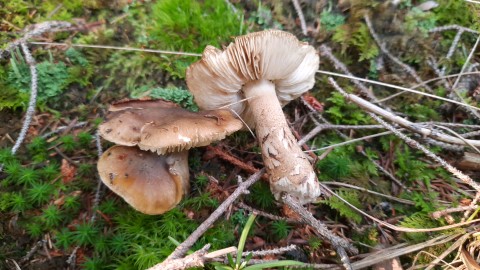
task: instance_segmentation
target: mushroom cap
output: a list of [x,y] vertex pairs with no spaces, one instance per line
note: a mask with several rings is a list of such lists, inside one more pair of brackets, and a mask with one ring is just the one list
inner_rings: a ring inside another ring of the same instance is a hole
[[172,106],[171,102],[162,101],[156,101],[157,105],[150,100],[145,102],[138,100],[125,102],[120,105],[115,105],[117,110],[107,114],[107,121],[100,125],[99,130],[101,135],[106,139],[117,144],[128,146],[133,146],[137,145],[140,149],[153,151],[162,154],[178,151],[187,150],[193,147],[198,147],[207,145],[214,141],[221,140],[226,136],[242,128],[242,122],[234,117],[234,116],[229,110],[202,111],[197,113],[188,111],[177,106]]
[[153,215],[161,214],[175,207],[180,201],[189,191],[189,187],[188,152],[186,151],[161,156],[147,151],[142,151],[136,147],[118,146],[118,145],[110,148],[102,154],[97,165],[98,171],[102,182],[134,208],[143,213]]
[[196,102],[201,109],[211,110],[228,105],[245,120],[249,126],[253,126],[253,120],[246,102],[239,102],[245,98],[241,90],[245,83],[262,79],[274,82],[278,98],[282,106],[312,88],[315,82],[314,76],[319,64],[319,57],[315,49],[307,43],[301,42],[292,34],[277,30],[265,30],[265,31],[253,33],[238,37],[223,51],[211,46],[207,46],[204,51],[201,60],[193,64],[187,69],[186,76],[188,88],[193,94]]

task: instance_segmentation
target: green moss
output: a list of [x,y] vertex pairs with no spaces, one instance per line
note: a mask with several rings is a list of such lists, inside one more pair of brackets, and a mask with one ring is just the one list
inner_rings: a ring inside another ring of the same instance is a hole
[[[178,0],[166,0],[156,2],[152,7],[152,16],[153,20],[152,25],[148,30],[149,38],[158,48],[177,51],[192,52],[200,53],[208,45],[219,47],[226,42],[230,40],[232,36],[236,36],[242,34],[242,27],[241,20],[228,6],[223,0],[188,1]],[[169,66],[164,66],[164,68],[171,68],[170,73],[182,78],[185,76],[185,70],[187,66],[197,59],[190,57],[179,57],[175,56]]]

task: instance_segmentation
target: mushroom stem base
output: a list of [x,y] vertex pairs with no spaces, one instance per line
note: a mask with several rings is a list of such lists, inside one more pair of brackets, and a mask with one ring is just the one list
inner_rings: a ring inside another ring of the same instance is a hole
[[297,198],[303,204],[315,201],[320,195],[320,188],[313,168],[305,155],[302,151],[287,124],[280,104],[277,97],[274,84],[267,80],[257,80],[246,84],[243,88],[244,93],[249,103],[256,126],[255,128],[259,144],[262,150],[262,155],[266,169],[270,179],[270,185],[272,192],[278,200],[284,191],[285,192]]

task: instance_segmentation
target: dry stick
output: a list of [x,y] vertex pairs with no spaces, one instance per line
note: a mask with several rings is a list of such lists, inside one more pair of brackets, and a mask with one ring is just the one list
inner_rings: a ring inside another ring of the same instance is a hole
[[[463,29],[459,29],[456,34],[449,49],[445,58],[445,59],[449,60],[453,55],[454,52],[457,47],[460,40],[461,36],[464,32],[464,30]],[[446,66],[447,65],[444,65],[441,70],[439,75],[442,76],[445,74]]]
[[331,185],[345,187],[358,190],[382,197],[401,203],[409,205],[415,205],[415,202],[409,200],[403,199],[388,195],[377,192],[364,188],[349,184],[345,183],[337,182],[321,182],[326,185]]
[[[463,74],[466,70],[470,62],[470,61],[474,54],[480,42],[480,35],[479,35],[463,66],[460,72],[460,74],[456,79],[451,89],[455,93],[459,100],[466,104],[467,103],[463,97],[457,90],[456,88]],[[468,111],[471,115],[475,116],[478,119],[480,119],[480,114],[475,110],[473,110],[469,108]]]
[[[394,114],[385,110],[384,109],[369,102],[355,95],[351,94],[345,93],[347,99],[353,102],[362,108],[370,112],[374,113],[400,125],[401,126],[411,131],[419,134],[423,136],[428,137],[444,142],[454,144],[462,145],[466,145],[465,141],[461,139],[427,128],[420,126]],[[480,146],[480,141],[476,140],[466,140],[471,144],[475,146]]]
[[358,254],[358,250],[350,243],[344,239],[337,236],[328,230],[327,226],[318,220],[308,211],[299,203],[300,202],[287,194],[284,194],[282,197],[283,202],[291,208],[294,212],[298,213],[303,221],[307,224],[313,227],[318,234],[322,237],[328,240],[336,250],[340,257],[344,267],[347,269],[351,269],[350,261],[346,253],[346,249],[350,253],[354,254]]
[[[336,69],[342,71],[342,72],[350,77],[355,77],[341,61],[334,56],[331,50],[332,49],[325,45],[321,45],[319,49],[322,56],[326,57],[334,66]],[[358,80],[354,79],[351,79],[354,84],[359,88],[361,94],[366,97],[371,101],[374,102],[378,102],[378,100],[374,95],[370,89],[368,88]]]
[[105,45],[100,45],[78,44],[61,43],[49,42],[30,42],[31,44],[38,45],[46,45],[67,46],[74,47],[89,48],[110,49],[117,50],[130,51],[147,52],[152,53],[167,54],[178,55],[191,56],[195,56],[199,57],[203,55],[202,54],[186,52],[181,52],[162,50],[145,49],[128,47],[121,47]]
[[[408,192],[410,192],[410,191],[405,185],[386,169],[377,161],[367,155],[365,151],[363,149],[359,152],[374,164],[377,169],[378,169],[385,175],[398,185],[404,189]],[[322,121],[328,125],[332,125],[330,123],[311,107],[308,103],[304,101],[303,97],[302,96],[302,100],[305,105]],[[337,134],[344,139],[349,139],[349,137],[338,130],[336,130]],[[313,117],[314,122],[318,123],[316,124],[318,125],[322,125],[314,118]]]
[[20,38],[8,44],[5,50],[0,50],[0,59],[3,59],[10,51],[24,43],[29,39],[43,34],[47,32],[51,33],[55,32],[64,31],[72,26],[72,24],[67,22],[59,21],[48,21],[28,26],[33,29],[26,31],[22,38]]
[[20,259],[19,263],[22,264],[28,261],[40,247],[42,247],[46,241],[47,240],[39,240],[41,241],[37,241],[37,242],[30,250],[25,256]]
[[445,25],[447,26],[443,26],[432,28],[434,29],[429,30],[429,33],[440,32],[450,30],[452,30],[468,32],[475,34],[476,34],[480,33],[476,31],[462,26],[456,25]]
[[307,36],[307,29],[305,19],[300,5],[298,1],[296,0],[292,0],[294,7],[299,18],[303,35]]
[[453,213],[457,212],[461,212],[471,210],[475,210],[480,206],[476,205],[471,205],[469,206],[463,206],[452,208],[436,211],[432,213],[431,214],[432,218],[437,219],[438,219],[443,216]]
[[210,244],[207,244],[201,249],[189,255],[184,258],[171,260],[168,265],[164,265],[158,264],[148,269],[151,270],[181,270],[190,268],[195,267],[204,267],[205,262],[213,260],[218,257],[224,256],[227,254],[231,254],[237,251],[236,247],[231,247],[219,250],[213,252],[207,253],[210,247]]
[[268,213],[265,212],[257,209],[255,209],[247,205],[242,202],[239,202],[235,204],[239,207],[252,213],[258,214],[256,215],[261,216],[268,218],[272,220],[279,221],[285,221],[291,223],[299,223],[299,221],[295,219],[287,218],[286,218]]
[[[163,266],[168,265],[169,261],[182,257],[190,248],[205,232],[226,210],[238,197],[248,191],[249,187],[259,180],[264,173],[266,169],[262,169],[256,173],[252,175],[245,181],[240,183],[236,190],[198,227],[191,235],[172,252],[166,260],[159,265]],[[162,267],[157,269],[163,269]]]
[[[379,37],[374,30],[372,24],[368,15],[364,15],[364,19],[371,34],[381,51],[395,63],[401,67],[411,76],[418,82],[416,83],[423,83],[423,81],[417,74],[414,69],[409,66],[396,57],[392,55],[390,51],[386,48],[385,43],[382,42]],[[434,91],[427,85],[423,86],[430,92]]]
[[324,147],[321,148],[308,150],[302,152],[312,152],[323,151],[331,149],[337,147],[354,143],[360,141],[362,141],[377,137],[388,135],[393,133],[390,131],[386,131],[384,132],[378,133],[361,137],[359,138],[351,139],[347,141],[331,145]]
[[[471,205],[475,205],[480,198],[480,185],[474,181],[467,175],[466,175],[454,167],[438,156],[433,153],[422,145],[410,138],[401,133],[392,126],[380,118],[375,114],[371,112],[367,112],[371,117],[391,131],[397,136],[403,140],[411,147],[422,151],[429,157],[435,161],[466,184],[474,188],[477,192],[477,196],[472,201]],[[350,99],[351,96],[338,86],[338,85],[330,76],[329,83],[347,99]],[[467,216],[465,214],[465,219]]]
[[72,126],[65,126],[59,127],[55,130],[49,132],[42,135],[42,136],[40,137],[45,139],[51,136],[61,132],[67,129],[73,129],[82,127],[88,124],[87,120],[82,122],[79,122]]
[[324,130],[331,129],[341,130],[342,129],[354,130],[361,129],[383,129],[384,127],[380,125],[342,125],[322,124],[317,124],[315,128],[313,129],[299,140],[297,144],[302,145],[314,137],[319,133]]

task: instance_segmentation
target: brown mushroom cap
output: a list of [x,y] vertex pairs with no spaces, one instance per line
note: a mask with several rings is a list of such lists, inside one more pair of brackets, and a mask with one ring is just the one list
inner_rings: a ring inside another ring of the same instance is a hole
[[268,80],[274,83],[279,102],[284,105],[313,87],[315,73],[319,65],[319,57],[314,48],[307,43],[298,41],[296,37],[290,33],[277,30],[267,30],[238,37],[223,51],[211,46],[206,47],[201,60],[191,65],[187,70],[186,76],[188,88],[193,94],[196,102],[202,110],[211,110],[232,104],[230,108],[240,115],[250,127],[255,127],[250,110],[246,102],[238,102],[246,98],[241,90],[246,83],[262,79]]
[[175,207],[183,197],[188,193],[189,187],[189,174],[187,156],[187,151],[161,156],[150,152],[142,151],[136,147],[118,146],[113,146],[104,153],[99,160],[97,166],[100,177],[102,182],[134,208],[143,213],[153,215],[161,214]]
[[177,151],[187,150],[193,147],[198,147],[207,145],[214,141],[221,140],[226,136],[242,128],[242,122],[234,117],[230,111],[226,110],[204,111],[196,113],[188,111],[177,106],[172,106],[170,102],[164,104],[158,100],[156,105],[151,101],[142,101],[136,100],[122,103],[121,110],[110,112],[107,116],[107,121],[99,126],[99,130],[102,137],[117,144],[129,146],[133,146],[137,145],[143,150],[149,150],[162,154]]

